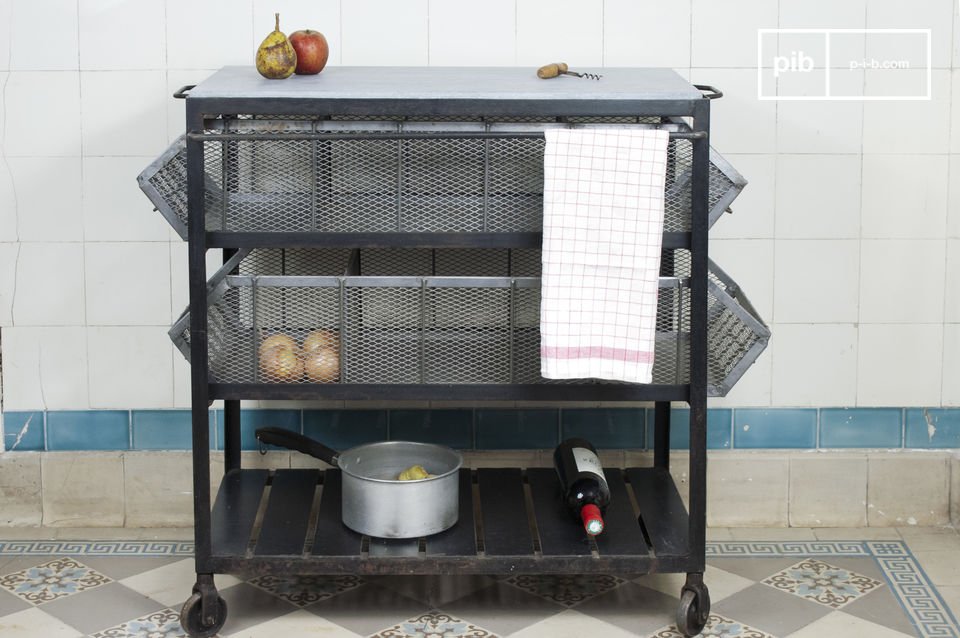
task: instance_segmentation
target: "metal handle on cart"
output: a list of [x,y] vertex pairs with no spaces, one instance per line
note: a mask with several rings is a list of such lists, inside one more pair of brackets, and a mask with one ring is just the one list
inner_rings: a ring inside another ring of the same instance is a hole
[[265,443],[301,452],[322,460],[333,466],[338,465],[339,452],[313,439],[285,429],[276,427],[264,427],[256,430],[255,435],[259,443],[261,455],[266,453]]
[[197,85],[184,85],[173,94],[174,99],[185,99],[189,91],[193,89]]
[[723,93],[718,89],[710,85],[701,85],[695,84],[694,87],[704,93],[704,97],[710,100],[718,99],[723,97]]

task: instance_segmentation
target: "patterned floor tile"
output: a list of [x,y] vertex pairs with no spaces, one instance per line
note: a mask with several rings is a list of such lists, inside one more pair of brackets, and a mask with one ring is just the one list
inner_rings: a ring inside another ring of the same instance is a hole
[[572,607],[621,585],[627,581],[616,576],[608,575],[564,575],[556,576],[534,575],[518,575],[507,578],[503,582],[567,607]]
[[371,638],[458,638],[462,637],[479,638],[495,638],[496,635],[481,627],[439,611],[430,611],[375,633]]
[[[776,638],[772,635],[732,619],[716,614],[710,614],[706,625],[699,635],[703,637],[728,638]],[[652,634],[651,638],[685,638],[674,624]]]
[[0,577],[0,587],[33,604],[41,604],[112,582],[110,578],[80,563],[72,558],[65,557],[50,561]]
[[90,638],[185,638],[187,634],[180,625],[179,618],[179,612],[172,609],[164,609],[134,620],[127,621],[116,626],[91,634]]
[[301,607],[329,598],[363,585],[365,581],[357,576],[311,576],[307,575],[290,577],[265,575],[246,581],[250,584]]
[[41,608],[31,607],[31,608],[12,614],[0,617],[0,635],[4,638],[78,638],[82,636],[82,632],[45,613]]
[[881,582],[858,573],[843,569],[817,559],[808,559],[799,562],[763,580],[764,584],[835,609],[839,609],[874,589],[881,586]]

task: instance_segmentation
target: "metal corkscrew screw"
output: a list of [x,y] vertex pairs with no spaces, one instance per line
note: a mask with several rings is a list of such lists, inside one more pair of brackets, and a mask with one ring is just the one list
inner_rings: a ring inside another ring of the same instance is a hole
[[570,71],[567,64],[562,62],[558,63],[553,63],[540,67],[537,71],[537,76],[542,79],[549,79],[557,77],[560,75],[569,75],[580,78],[598,80],[602,79],[602,75],[591,73],[581,73]]

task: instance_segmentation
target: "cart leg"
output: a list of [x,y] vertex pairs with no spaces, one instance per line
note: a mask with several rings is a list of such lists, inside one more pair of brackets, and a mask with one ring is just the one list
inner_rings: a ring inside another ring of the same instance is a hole
[[185,603],[181,611],[180,618],[181,627],[193,638],[207,638],[215,635],[224,625],[227,615],[227,606],[225,601],[218,593],[215,587],[212,574],[198,574],[197,582],[194,586],[192,595]]
[[670,402],[662,401],[655,402],[654,417],[654,465],[658,468],[669,469],[670,433]]
[[695,572],[687,574],[686,582],[681,591],[681,599],[677,614],[677,627],[684,636],[690,637],[699,634],[703,629],[708,621],[711,603],[708,589],[703,580],[703,573]]
[[240,413],[240,400],[224,400],[224,448],[225,472],[229,472],[241,468]]

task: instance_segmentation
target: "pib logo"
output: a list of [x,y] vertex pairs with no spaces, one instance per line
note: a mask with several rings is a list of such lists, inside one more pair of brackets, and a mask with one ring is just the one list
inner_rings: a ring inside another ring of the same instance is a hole
[[792,51],[789,55],[775,56],[772,62],[773,75],[775,78],[784,73],[791,72],[802,72],[809,73],[813,71],[815,67],[815,62],[813,57],[805,54],[803,51]]

